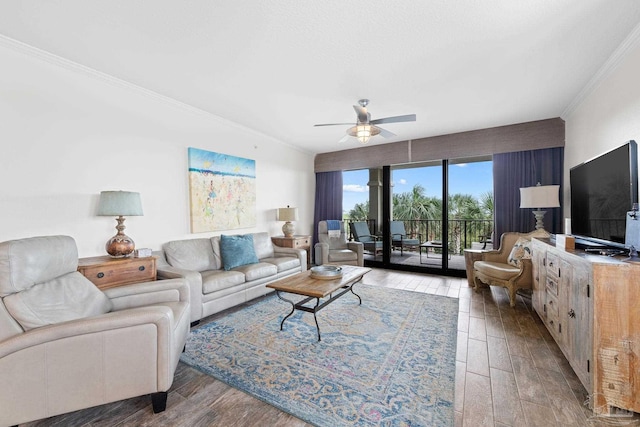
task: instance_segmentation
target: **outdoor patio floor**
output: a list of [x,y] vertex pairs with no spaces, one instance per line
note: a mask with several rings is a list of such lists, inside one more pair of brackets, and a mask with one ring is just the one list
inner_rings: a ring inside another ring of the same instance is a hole
[[[391,256],[391,263],[396,264],[429,268],[442,268],[442,254],[429,250],[428,255],[423,247],[421,256],[417,250],[404,250],[402,254],[399,250],[393,250]],[[450,255],[448,262],[448,269],[465,271],[465,262],[464,255]],[[382,262],[382,254],[375,255],[365,251],[364,256],[364,260],[374,260]],[[483,244],[475,242],[472,245],[472,249],[482,249]],[[492,245],[487,245],[486,250],[492,249]]]

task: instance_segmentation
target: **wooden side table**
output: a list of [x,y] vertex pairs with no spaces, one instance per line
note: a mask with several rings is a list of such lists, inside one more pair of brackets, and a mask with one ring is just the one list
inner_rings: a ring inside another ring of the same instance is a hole
[[79,258],[78,270],[101,290],[136,283],[156,280],[156,257],[132,258],[112,258],[108,256],[96,256],[98,257]]
[[311,236],[307,235],[295,235],[291,237],[281,236],[276,236],[271,238],[273,243],[274,244],[281,247],[294,248],[301,249],[305,249],[307,253],[307,269],[310,268],[311,250]]

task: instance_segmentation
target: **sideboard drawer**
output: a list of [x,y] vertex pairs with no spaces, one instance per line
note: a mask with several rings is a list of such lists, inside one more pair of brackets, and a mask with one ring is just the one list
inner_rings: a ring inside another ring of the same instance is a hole
[[105,289],[134,283],[151,281],[156,280],[156,257],[147,257],[144,258],[106,259],[102,262],[97,261],[93,262],[80,260],[78,270],[100,289]]
[[546,279],[546,286],[547,292],[551,292],[556,298],[558,295],[558,281],[548,277]]
[[547,253],[546,264],[546,269],[548,274],[558,278],[560,277],[560,262],[557,256],[557,255],[551,253]]

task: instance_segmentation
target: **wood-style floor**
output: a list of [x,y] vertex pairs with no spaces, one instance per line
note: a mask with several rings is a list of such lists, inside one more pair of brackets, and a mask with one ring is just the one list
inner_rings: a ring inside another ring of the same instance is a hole
[[[465,279],[375,269],[363,279],[366,284],[448,296],[460,299],[456,361],[455,426],[588,426],[601,424],[589,418],[592,414],[583,404],[587,398],[586,392],[555,343],[531,308],[530,300],[519,295],[517,307],[510,309],[506,291],[501,288],[484,289],[478,294],[470,288]],[[265,403],[180,363],[170,392],[166,412],[153,415],[149,396],[144,396],[84,410],[23,425],[32,426],[249,426],[307,426],[309,425]],[[224,314],[220,313],[205,320],[210,321]]]

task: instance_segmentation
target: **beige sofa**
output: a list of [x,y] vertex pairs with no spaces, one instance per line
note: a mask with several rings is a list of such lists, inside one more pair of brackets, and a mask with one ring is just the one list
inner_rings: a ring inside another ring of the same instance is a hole
[[240,266],[225,270],[223,261],[224,255],[221,250],[221,236],[205,238],[178,240],[165,243],[162,251],[154,252],[157,257],[157,273],[159,279],[184,278],[189,282],[191,301],[191,323],[196,324],[201,319],[223,310],[245,302],[273,291],[264,285],[279,279],[307,270],[306,250],[280,247],[273,244],[267,232],[249,234],[253,240],[253,246],[258,262]]
[[168,390],[172,384],[174,373],[189,332],[189,289],[183,279],[143,283],[114,288],[102,292],[77,271],[78,255],[75,242],[70,236],[42,236],[0,243],[0,426],[14,425],[136,396],[151,394],[155,413],[164,410]]

